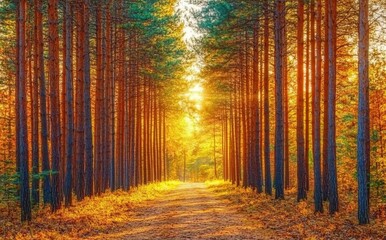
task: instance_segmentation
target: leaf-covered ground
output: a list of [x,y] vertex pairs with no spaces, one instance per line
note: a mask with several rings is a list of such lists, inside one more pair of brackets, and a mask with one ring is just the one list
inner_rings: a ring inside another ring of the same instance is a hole
[[15,206],[13,210],[11,205],[11,212],[4,206],[0,206],[0,239],[87,239],[94,238],[101,235],[128,227],[135,211],[143,202],[147,202],[161,197],[178,186],[181,182],[163,182],[165,183],[152,184],[134,189],[128,192],[120,191],[112,193],[107,193],[101,196],[75,203],[75,206],[58,211],[57,213],[51,214],[49,207],[35,211],[33,215],[33,221],[30,223],[20,223],[19,208]]
[[366,226],[357,226],[355,203],[342,199],[341,211],[338,215],[331,217],[326,214],[314,214],[311,200],[299,203],[295,201],[296,193],[289,191],[285,200],[277,201],[263,194],[259,195],[249,189],[238,188],[226,182],[217,181],[205,183],[184,183],[172,182],[148,185],[128,192],[105,193],[105,195],[77,203],[72,207],[53,214],[49,214],[49,209],[42,209],[36,212],[34,221],[28,224],[20,224],[17,214],[9,214],[4,218],[6,213],[2,211],[0,222],[0,238],[9,239],[386,239],[386,217],[379,214],[377,219],[373,218],[371,224]]
[[[319,214],[315,214],[313,209],[312,192],[309,193],[309,200],[297,203],[296,198],[296,190],[287,191],[285,200],[274,200],[273,197],[263,194],[257,194],[250,189],[239,188],[226,182],[219,181],[217,182],[207,182],[209,189],[215,193],[217,197],[227,199],[233,204],[239,206],[240,211],[248,215],[248,218],[263,229],[273,231],[274,233],[273,237],[279,239],[386,239],[386,213],[385,209],[378,209],[372,211],[372,215],[371,224],[364,226],[357,225],[356,208],[356,202],[342,196],[340,200],[340,212],[332,217],[327,213]],[[324,205],[325,212],[328,212],[328,203]]]

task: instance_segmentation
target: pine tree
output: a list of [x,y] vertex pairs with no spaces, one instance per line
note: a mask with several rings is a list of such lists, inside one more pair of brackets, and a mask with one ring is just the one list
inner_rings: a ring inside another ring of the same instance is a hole
[[48,8],[49,40],[48,39],[49,56],[48,69],[49,73],[50,93],[50,107],[51,129],[51,144],[52,178],[51,192],[52,196],[51,207],[52,211],[58,210],[61,206],[61,184],[59,175],[61,162],[60,156],[60,113],[59,90],[59,46],[58,23],[58,0],[49,1]]
[[17,54],[18,65],[17,72],[16,91],[18,102],[17,109],[19,122],[17,131],[18,137],[18,156],[17,154],[20,169],[19,173],[20,177],[20,193],[21,215],[21,221],[31,221],[31,208],[29,184],[29,176],[28,153],[27,119],[26,108],[26,58],[26,32],[26,0],[22,0],[18,2],[17,12],[17,49],[18,47]]
[[283,57],[285,53],[283,49],[284,39],[284,33],[283,29],[285,24],[285,0],[275,0],[275,24],[274,28],[275,50],[275,82],[276,86],[275,97],[276,95],[275,102],[276,110],[275,114],[276,118],[275,133],[275,183],[274,183],[276,191],[275,192],[275,199],[284,199],[284,142],[283,135],[284,137],[283,120]]
[[370,146],[369,101],[369,37],[368,0],[361,0],[359,3],[359,32],[358,55],[359,64],[358,68],[359,80],[359,92],[358,115],[357,153],[358,169],[358,219],[360,224],[369,224],[369,188],[370,180],[369,182],[370,170]]

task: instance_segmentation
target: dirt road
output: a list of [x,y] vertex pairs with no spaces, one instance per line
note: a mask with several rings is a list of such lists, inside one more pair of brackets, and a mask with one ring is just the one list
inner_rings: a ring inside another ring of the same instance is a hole
[[266,231],[255,226],[248,220],[248,216],[239,212],[228,200],[218,198],[202,183],[186,183],[180,185],[178,188],[168,193],[161,199],[153,201],[144,202],[140,207],[135,209],[131,218],[132,220],[120,228],[115,228],[111,233],[94,236],[93,239],[268,239],[270,238]]

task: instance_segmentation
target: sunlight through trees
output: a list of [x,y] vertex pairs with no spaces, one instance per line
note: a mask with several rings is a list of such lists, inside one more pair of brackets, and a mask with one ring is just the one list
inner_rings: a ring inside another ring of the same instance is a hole
[[[14,214],[19,214],[21,221],[31,221],[47,214],[48,207],[53,215],[81,204],[115,194],[120,198],[122,192],[154,191],[164,183],[175,187],[180,183],[168,181],[200,182],[223,179],[215,188],[226,188],[255,213],[263,206],[272,207],[277,215],[286,210],[296,217],[290,219],[295,222],[304,214],[311,218],[341,225],[346,218],[350,229],[356,228],[354,222],[364,225],[367,232],[386,223],[386,80],[386,0],[264,0],[260,1],[240,0],[123,0],[107,1],[85,0],[2,0],[0,5],[0,151],[0,235],[4,232],[2,228],[16,222]],[[212,193],[202,184],[198,186],[193,189],[206,194]],[[298,237],[313,237],[304,230]],[[285,209],[284,204],[289,202],[293,209]]]

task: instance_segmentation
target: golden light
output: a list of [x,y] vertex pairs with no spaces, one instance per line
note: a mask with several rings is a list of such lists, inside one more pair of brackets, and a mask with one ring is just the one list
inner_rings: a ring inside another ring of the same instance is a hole
[[195,84],[191,89],[190,87],[190,92],[196,93],[200,93],[200,95],[203,91],[203,88],[200,83]]
[[199,33],[191,23],[193,20],[195,25],[195,18],[192,17],[192,11],[196,12],[201,9],[201,6],[197,4],[192,3],[190,0],[179,0],[174,8],[181,13],[182,13],[182,17],[181,19],[184,25],[184,41],[187,43],[188,47],[191,47],[193,43],[193,40],[201,37],[202,35],[203,34]]
[[203,89],[200,83],[197,83],[189,89],[187,94],[185,95],[188,97],[189,101],[194,102],[197,104],[201,104],[201,103],[203,100],[203,95],[202,97]]
[[[184,94],[184,99],[181,105],[184,109],[185,114],[184,118],[186,132],[189,136],[200,129],[199,123],[201,119],[200,110],[201,112],[204,99],[203,94],[204,90],[201,83],[203,81],[198,77],[201,71],[202,65],[198,57],[196,57],[192,62],[190,66],[186,68],[186,72],[183,78],[188,84],[188,88]],[[179,0],[176,5],[175,9],[181,13],[181,20],[183,24],[184,37],[184,41],[188,49],[192,49],[195,39],[199,39],[202,35],[201,33],[195,30],[197,23],[194,18],[192,14],[201,8],[201,6],[192,2],[188,0]]]

